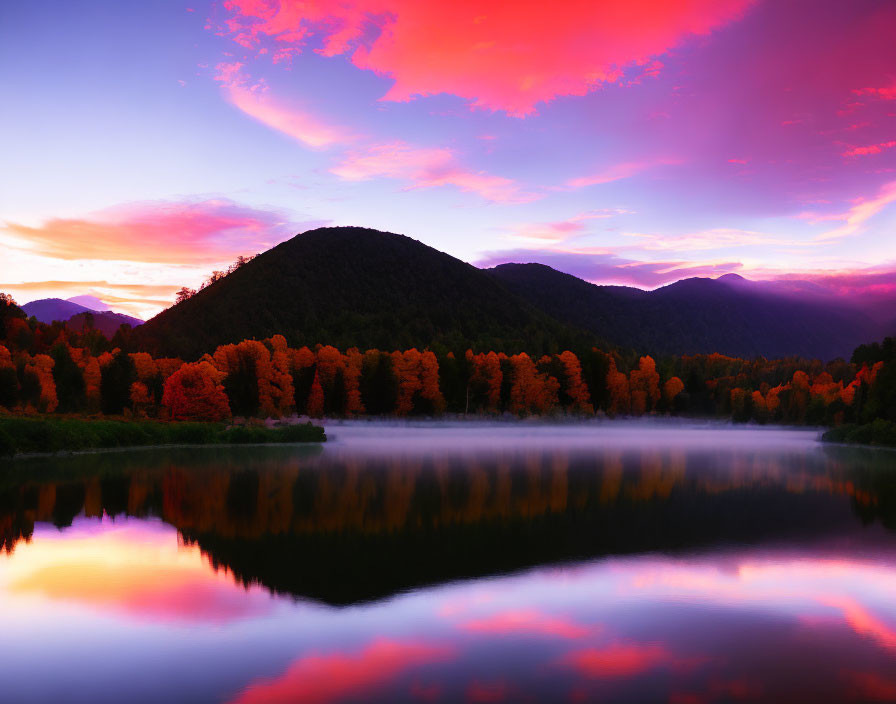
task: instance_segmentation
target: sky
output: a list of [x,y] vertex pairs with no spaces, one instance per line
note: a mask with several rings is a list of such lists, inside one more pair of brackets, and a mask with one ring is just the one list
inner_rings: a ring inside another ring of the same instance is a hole
[[253,0],[142,2],[52,1],[0,4],[0,287],[21,302],[53,296],[96,295],[115,310],[146,318],[171,304],[178,287],[199,285],[211,271],[321,225],[360,225],[403,234],[482,267],[510,261],[540,262],[594,282],[653,288],[687,277],[738,273],[750,279],[809,280],[843,295],[896,295],[896,4],[889,0],[570,0],[560,3],[459,0],[439,3],[414,0]]

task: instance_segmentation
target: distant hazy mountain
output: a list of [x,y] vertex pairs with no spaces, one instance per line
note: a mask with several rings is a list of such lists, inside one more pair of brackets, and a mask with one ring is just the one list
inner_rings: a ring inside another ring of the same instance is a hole
[[[122,324],[128,324],[134,327],[144,324],[140,319],[107,310],[98,311],[75,302],[71,299],[67,300],[56,298],[50,298],[30,302],[21,306],[27,315],[36,317],[40,322],[51,323],[55,321],[64,322],[72,330],[80,331],[89,317],[94,328],[100,331],[108,337],[112,336]],[[75,297],[76,299],[85,298],[103,303],[91,295],[85,297]]]
[[657,355],[719,352],[735,356],[847,358],[858,344],[882,337],[881,327],[857,308],[845,306],[827,294],[749,281],[733,274],[716,279],[692,278],[652,291],[619,286],[598,286],[538,264],[508,264],[484,271],[404,236],[361,228],[320,228],[297,236],[272,249],[182,303],[164,311],[134,332],[132,348],[195,359],[223,343],[283,333],[291,344],[331,344],[341,347],[394,349],[441,346],[460,351],[470,346],[510,353],[523,350],[538,354],[548,351],[611,344]]
[[652,291],[616,286],[598,286],[540,264],[504,264],[488,271],[515,293],[550,315],[566,323],[606,338],[619,345],[658,354],[688,354],[713,352],[744,357],[778,357],[795,355],[828,360],[839,356],[848,359],[853,349],[864,340],[876,339],[881,331],[875,322],[854,307],[842,304],[829,296],[802,297],[791,290],[729,274],[716,279],[689,278]]
[[92,310],[77,303],[57,298],[49,298],[33,301],[22,305],[21,308],[30,316],[36,317],[40,322],[49,323],[56,321],[64,322],[70,319],[74,315]]
[[123,314],[106,311],[95,312],[90,310],[72,316],[66,323],[66,327],[72,330],[80,332],[88,321],[93,328],[103,333],[106,337],[111,338],[118,330],[121,325],[127,324],[134,328],[143,324],[142,320]]

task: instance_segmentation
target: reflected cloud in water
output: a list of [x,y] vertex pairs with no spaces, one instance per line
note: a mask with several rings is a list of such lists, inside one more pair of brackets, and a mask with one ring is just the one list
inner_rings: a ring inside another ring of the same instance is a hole
[[[55,701],[39,668],[68,661],[73,638],[95,681],[69,690],[73,701],[143,701],[257,702],[552,701],[680,702],[888,700],[896,691],[896,545],[896,479],[892,452],[820,447],[810,432],[730,430],[731,445],[709,447],[679,427],[675,443],[635,443],[626,430],[618,437],[560,428],[573,438],[564,449],[517,427],[487,448],[483,439],[432,445],[428,428],[403,445],[397,441],[408,429],[349,426],[324,450],[285,448],[186,449],[22,462],[0,477],[0,618],[8,627],[0,636],[0,673],[10,693],[31,701]],[[82,675],[62,669],[57,679],[70,684]],[[391,434],[392,447],[369,436]]]

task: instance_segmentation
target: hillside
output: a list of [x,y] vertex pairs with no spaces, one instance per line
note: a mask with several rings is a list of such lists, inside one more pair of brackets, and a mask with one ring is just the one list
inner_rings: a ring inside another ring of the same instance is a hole
[[565,323],[610,340],[617,345],[655,354],[689,354],[714,352],[749,358],[759,356],[770,358],[796,355],[827,360],[839,357],[848,359],[853,349],[863,341],[876,338],[880,333],[875,323],[856,310],[828,301],[809,300],[786,295],[735,275],[727,275],[718,279],[690,278],[652,291],[616,286],[598,286],[540,264],[504,264],[487,271],[492,277],[537,308]]
[[533,308],[484,271],[405,236],[363,228],[339,227],[311,230],[278,245],[187,300],[164,311],[133,332],[131,347],[192,360],[224,343],[282,333],[294,345],[323,343],[347,347],[394,349],[442,345],[455,350],[471,346],[510,352],[523,349],[539,353],[593,342],[593,335],[577,332]]

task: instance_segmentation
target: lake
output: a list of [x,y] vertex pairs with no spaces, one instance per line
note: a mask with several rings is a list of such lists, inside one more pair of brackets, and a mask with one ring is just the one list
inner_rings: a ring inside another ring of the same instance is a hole
[[821,445],[818,431],[668,423],[505,424],[359,424],[328,425],[329,443],[311,446],[148,449],[0,463],[0,700],[6,702],[217,702],[239,704],[354,702],[575,702],[896,701],[896,451]]

